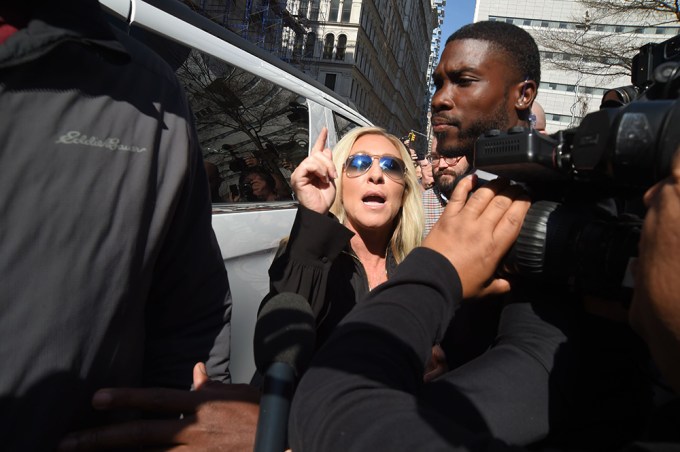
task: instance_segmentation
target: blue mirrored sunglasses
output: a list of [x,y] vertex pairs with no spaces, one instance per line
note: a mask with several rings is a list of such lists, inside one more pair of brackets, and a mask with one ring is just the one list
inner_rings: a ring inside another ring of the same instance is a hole
[[374,156],[362,153],[358,153],[348,157],[344,165],[345,174],[352,179],[366,173],[371,168],[373,161],[377,159],[380,167],[385,175],[391,179],[396,181],[400,181],[404,179],[406,169],[403,161],[396,157],[388,155],[378,156]]

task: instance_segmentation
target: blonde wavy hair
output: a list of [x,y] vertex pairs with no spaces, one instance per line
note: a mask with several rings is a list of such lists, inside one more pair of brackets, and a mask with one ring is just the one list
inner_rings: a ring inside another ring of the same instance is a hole
[[342,200],[342,179],[343,167],[355,142],[362,136],[371,134],[383,136],[390,141],[399,152],[406,168],[405,180],[405,188],[402,200],[402,206],[396,218],[396,224],[390,240],[390,246],[397,263],[401,262],[411,250],[420,245],[424,228],[424,217],[421,193],[414,166],[409,152],[403,143],[395,136],[378,127],[357,127],[346,134],[333,148],[332,156],[337,172],[341,176],[336,179],[336,196],[330,212],[336,216],[343,225],[347,219]]

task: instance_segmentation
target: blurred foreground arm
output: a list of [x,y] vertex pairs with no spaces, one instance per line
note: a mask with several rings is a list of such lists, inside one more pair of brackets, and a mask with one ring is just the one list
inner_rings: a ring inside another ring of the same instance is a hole
[[680,285],[678,278],[680,271],[680,203],[680,153],[676,150],[670,176],[650,188],[644,198],[648,210],[645,216],[639,246],[639,255],[636,268],[634,296],[629,313],[629,319],[632,326],[646,342],[656,363],[669,384],[680,394]]
[[340,323],[303,378],[295,394],[289,427],[289,437],[292,449],[298,452],[306,450],[428,450],[449,449],[456,444],[477,448],[503,444],[496,441],[473,434],[418,398],[424,368],[434,342],[440,338],[463,297],[475,297],[509,290],[508,282],[492,278],[496,267],[517,236],[529,203],[518,189],[501,180],[492,182],[479,189],[465,202],[476,181],[470,177],[458,184],[451,201],[422,248],[414,250],[400,265],[393,277],[371,293],[367,302],[358,306]]
[[[146,419],[128,422],[72,433],[63,440],[59,447],[59,451],[81,451],[104,450],[132,447],[164,448],[162,450],[193,451],[234,451],[253,450],[258,414],[259,391],[251,386],[239,384],[226,384],[209,380],[203,363],[198,363],[194,369],[194,392],[162,388],[112,388],[99,390],[93,397],[93,406],[99,410],[137,410],[165,415],[165,419]],[[174,414],[174,418],[166,417]]]

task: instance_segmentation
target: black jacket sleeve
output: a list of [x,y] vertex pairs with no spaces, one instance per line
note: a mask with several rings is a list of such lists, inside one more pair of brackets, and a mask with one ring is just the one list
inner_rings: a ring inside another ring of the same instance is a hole
[[413,251],[398,268],[394,277],[371,293],[365,303],[358,305],[339,325],[335,332],[319,352],[300,383],[294,398],[289,427],[290,444],[295,451],[374,450],[516,450],[519,444],[525,445],[547,434],[549,385],[557,351],[565,342],[561,316],[562,310],[524,302],[509,304],[503,311],[496,345],[482,356],[427,385],[422,382],[422,373],[433,343],[440,339],[460,303],[462,292],[457,272],[444,257],[431,250],[420,248]]
[[[167,134],[178,156],[187,155],[178,190],[174,195],[174,207],[166,231],[153,274],[146,318],[145,385],[190,388],[192,381],[192,368],[198,362],[205,362],[210,378],[228,383],[232,380],[229,372],[230,354],[230,328],[232,302],[227,273],[211,223],[211,205],[206,174],[198,141],[187,104],[185,128],[177,126]],[[180,92],[177,102],[185,101]]]
[[563,410],[564,376],[568,377],[569,367],[574,364],[573,350],[567,340],[569,331],[575,321],[572,306],[547,297],[545,293],[540,301],[517,300],[505,306],[502,311],[495,342],[491,348],[478,357],[424,386],[421,397],[440,412],[446,412],[456,423],[476,432],[485,432],[510,444],[527,445],[543,439],[561,423],[560,416]]
[[270,282],[270,292],[265,299],[265,302],[274,295],[284,292],[292,292],[304,296],[310,304],[317,319],[328,309],[326,297],[329,274],[333,262],[348,243],[353,234],[333,217],[319,214],[300,205],[288,240],[282,244],[269,270]]
[[303,377],[295,394],[289,427],[290,445],[294,451],[427,450],[454,450],[456,444],[480,450],[494,450],[505,445],[486,436],[475,434],[453,422],[418,397],[423,385],[422,376],[433,343],[441,337],[461,299],[462,292],[459,279],[451,264],[440,254],[425,248],[417,248],[400,264],[393,278],[377,288],[343,320],[325,345],[317,354],[310,368]]

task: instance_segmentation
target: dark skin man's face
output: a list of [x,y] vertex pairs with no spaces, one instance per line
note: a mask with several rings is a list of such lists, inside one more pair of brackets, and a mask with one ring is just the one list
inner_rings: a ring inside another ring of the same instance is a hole
[[517,111],[517,103],[522,94],[523,77],[511,63],[505,53],[496,49],[487,41],[472,39],[454,40],[447,44],[433,76],[436,88],[432,101],[432,126],[438,140],[438,153],[443,156],[471,155],[475,140],[484,132],[493,128],[504,130],[521,123]]

